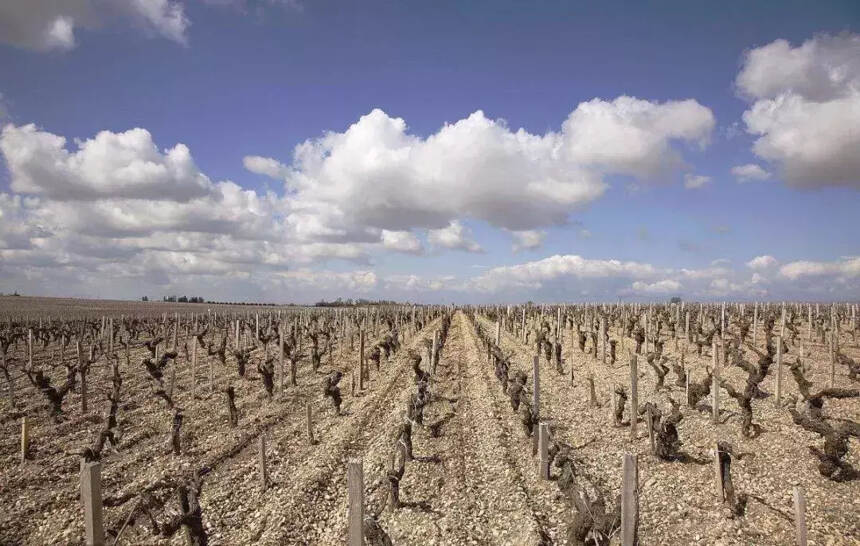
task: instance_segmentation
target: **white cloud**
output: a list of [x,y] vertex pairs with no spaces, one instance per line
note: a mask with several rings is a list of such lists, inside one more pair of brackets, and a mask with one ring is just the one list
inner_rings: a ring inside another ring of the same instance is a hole
[[470,252],[484,252],[479,244],[472,239],[471,230],[455,220],[450,223],[446,228],[428,231],[428,240],[432,246],[464,250]]
[[779,271],[780,275],[789,279],[794,280],[806,277],[818,277],[831,276],[844,279],[852,279],[860,277],[860,257],[845,257],[837,261],[824,262],[808,261],[797,261],[786,264],[781,267]]
[[656,103],[622,95],[610,103],[598,98],[581,104],[570,115],[563,125],[563,140],[570,156],[580,163],[600,166],[608,171],[628,174],[644,178],[650,178],[665,173],[668,168],[678,167],[683,164],[680,155],[670,147],[671,140],[680,140],[705,145],[713,129],[715,121],[711,111],[694,100],[672,101]]
[[726,297],[731,296],[745,298],[752,296],[760,297],[769,294],[766,289],[758,287],[756,282],[750,281],[735,282],[725,278],[713,279],[703,294],[712,297]]
[[44,42],[45,48],[50,49],[55,49],[68,50],[75,47],[74,30],[74,23],[73,19],[69,17],[59,16],[50,25],[45,35]]
[[383,246],[388,249],[400,252],[415,254],[420,254],[424,251],[420,240],[412,233],[408,231],[396,231],[382,230],[381,237]]
[[365,237],[367,228],[395,230],[441,229],[453,220],[474,219],[513,231],[529,231],[566,222],[569,214],[600,197],[608,186],[602,177],[615,172],[650,178],[682,164],[673,142],[705,143],[714,124],[711,111],[692,100],[656,103],[623,96],[611,102],[596,99],[579,105],[563,124],[561,133],[532,134],[522,129],[513,132],[502,120],[491,120],[480,110],[424,138],[408,133],[405,121],[377,109],[364,116],[342,133],[331,132],[320,138],[297,145],[286,184],[295,193],[293,222],[296,230],[338,237]]
[[531,250],[539,248],[542,245],[546,235],[546,231],[536,230],[524,230],[522,231],[512,231],[510,232],[514,239],[514,243],[512,247],[513,252],[518,252],[522,250]]
[[129,15],[139,19],[147,29],[151,29],[164,37],[179,43],[186,43],[186,30],[190,23],[184,13],[182,4],[169,0],[125,0],[126,9]]
[[747,267],[752,269],[759,270],[767,269],[776,265],[778,262],[773,256],[767,255],[762,255],[756,257],[752,259],[746,263]]
[[462,290],[462,285],[456,282],[454,276],[444,276],[440,278],[424,278],[417,275],[392,275],[384,278],[384,289],[387,291],[392,290],[412,292],[434,292],[442,290],[448,290],[455,291]]
[[364,270],[345,272],[338,272],[301,269],[279,273],[278,277],[294,288],[311,288],[318,291],[322,290],[336,293],[344,291],[359,292],[367,292],[375,287],[379,281],[374,271]]
[[688,173],[684,177],[684,187],[687,189],[698,189],[702,188],[711,181],[711,177],[703,175],[695,175]]
[[187,42],[187,30],[190,24],[184,12],[183,4],[174,0],[5,0],[0,3],[0,41],[18,47],[40,51],[73,49],[76,45],[75,28],[94,29],[123,20],[141,28],[144,32],[163,37],[182,44]]
[[276,179],[282,179],[286,177],[289,171],[288,167],[273,158],[258,156],[245,156],[243,159],[243,164],[246,169],[251,172],[267,176]]
[[746,53],[743,67],[735,80],[740,92],[754,101],[743,117],[748,132],[758,137],[752,148],[758,157],[776,164],[787,184],[798,187],[814,187],[838,185],[860,188],[860,132],[856,129],[860,124],[860,35],[847,33],[835,36],[827,35],[817,36],[796,47],[781,39]]
[[640,281],[635,281],[631,286],[632,290],[636,292],[651,294],[665,294],[679,291],[682,287],[681,283],[677,281],[668,279],[664,279],[664,280],[648,283]]
[[567,277],[581,279],[591,279],[611,277],[634,278],[652,277],[658,271],[650,264],[628,261],[587,259],[577,255],[555,255],[544,259],[516,265],[492,268],[477,278],[477,285],[492,290],[504,286],[519,286],[540,287],[543,282]]
[[119,133],[102,131],[93,138],[77,143],[78,151],[67,151],[65,138],[39,129],[32,124],[17,127],[8,123],[0,134],[0,147],[11,175],[11,189],[19,193],[36,194],[59,200],[93,199],[102,197],[125,198],[172,199],[183,201],[207,195],[212,189],[209,179],[198,170],[187,147],[181,143],[161,153],[147,130],[138,128]]
[[730,271],[728,268],[717,265],[712,265],[711,267],[699,269],[691,269],[683,268],[678,271],[679,275],[683,278],[693,280],[711,279],[722,276],[728,275]]
[[746,164],[733,167],[731,170],[731,174],[735,176],[738,182],[742,183],[751,181],[762,180],[766,180],[770,178],[771,174],[757,164]]

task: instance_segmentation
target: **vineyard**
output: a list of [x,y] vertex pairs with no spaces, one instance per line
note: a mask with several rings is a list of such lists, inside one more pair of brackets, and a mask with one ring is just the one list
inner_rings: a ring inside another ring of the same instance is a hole
[[860,320],[856,304],[750,303],[597,304],[502,306],[245,307],[238,305],[110,302],[0,297],[1,441],[0,544],[21,544],[369,544],[631,545],[636,544],[860,544]]

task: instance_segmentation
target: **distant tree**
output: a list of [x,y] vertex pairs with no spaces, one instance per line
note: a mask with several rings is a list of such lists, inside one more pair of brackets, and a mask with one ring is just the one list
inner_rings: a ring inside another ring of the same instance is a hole
[[146,296],[143,296],[141,299],[141,301],[146,302],[150,301],[148,300],[150,299]]
[[184,296],[179,297],[177,301],[182,303],[186,303],[188,302],[188,298],[187,297],[183,295]]
[[670,303],[673,304],[678,304],[682,301],[680,296],[675,296],[670,299]]

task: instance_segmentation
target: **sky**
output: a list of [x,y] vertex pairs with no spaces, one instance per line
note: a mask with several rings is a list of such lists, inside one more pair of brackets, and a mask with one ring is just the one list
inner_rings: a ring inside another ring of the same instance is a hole
[[187,293],[218,301],[312,302],[340,297],[445,303],[695,300],[858,300],[860,292],[860,3],[847,2],[348,2],[293,0],[5,0],[0,12],[0,293],[131,299]]

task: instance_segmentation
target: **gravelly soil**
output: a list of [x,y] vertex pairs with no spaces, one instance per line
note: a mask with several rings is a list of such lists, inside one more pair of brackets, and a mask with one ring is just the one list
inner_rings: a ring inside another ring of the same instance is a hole
[[[455,311],[431,388],[433,400],[425,409],[425,425],[413,431],[414,460],[409,462],[399,488],[404,506],[396,510],[387,503],[388,483],[385,476],[409,395],[416,389],[406,349],[421,351],[441,322],[437,319],[403,341],[403,349],[373,372],[365,390],[350,396],[349,375],[341,382],[344,414],[338,416],[321,391],[325,374],[335,368],[349,371],[357,357],[348,348],[314,374],[305,363],[300,369],[299,384],[267,402],[254,370],[249,381],[234,381],[242,421],[236,430],[228,427],[223,394],[209,394],[205,380],[199,376],[201,398],[191,397],[188,373],[179,373],[180,404],[188,416],[185,428],[190,449],[178,458],[166,453],[166,411],[154,402],[142,375],[129,374],[123,385],[125,436],[119,452],[106,456],[102,478],[107,498],[207,464],[214,468],[205,478],[200,503],[211,544],[343,544],[346,539],[346,460],[363,457],[367,508],[397,545],[497,544],[502,545],[566,544],[564,533],[570,510],[554,479],[540,480],[530,438],[526,437],[479,344],[476,327],[495,334],[495,324],[480,315],[475,323],[463,311]],[[613,499],[620,489],[622,453],[638,454],[640,497],[640,537],[642,544],[793,544],[792,487],[799,484],[806,492],[810,544],[860,544],[860,482],[834,483],[821,478],[807,446],[821,444],[820,439],[794,425],[786,411],[767,398],[754,403],[754,418],[766,431],[752,441],[741,437],[737,404],[722,393],[723,422],[713,425],[709,413],[683,406],[679,434],[692,463],[662,462],[650,454],[645,423],[640,423],[638,437],[632,441],[628,427],[613,427],[607,404],[611,385],[630,383],[627,354],[619,347],[619,362],[609,367],[574,348],[572,331],[564,330],[564,375],[541,359],[541,418],[550,422],[554,437],[575,447],[583,468]],[[80,544],[83,533],[77,494],[77,456],[63,454],[88,444],[99,424],[72,411],[60,425],[43,418],[34,422],[34,459],[18,466],[18,421],[2,422],[0,540],[3,544]],[[731,472],[737,489],[751,496],[744,518],[729,518],[715,496],[711,450],[717,440],[730,441],[738,451],[755,454],[735,462]],[[666,397],[684,398],[670,371],[664,392],[656,393],[654,372],[643,361],[639,368],[639,403],[650,401],[666,406]],[[531,373],[533,348],[503,329],[501,349],[513,355],[513,367]],[[169,540],[155,540],[143,524],[125,531],[120,544],[183,544],[181,532]],[[858,420],[860,399],[827,402],[826,414]],[[819,385],[828,379],[825,348],[811,345],[814,370],[808,377]],[[262,492],[257,469],[258,435],[265,435],[270,486]],[[116,526],[130,511],[130,503],[106,510],[107,525]],[[686,356],[695,378],[701,377],[710,356],[697,358]],[[305,419],[306,404],[313,406],[315,445],[308,442]],[[600,407],[589,407],[587,375],[593,373]],[[746,377],[738,369],[725,369],[722,376],[740,386]],[[796,393],[796,385],[786,369],[782,379],[785,397]],[[860,468],[860,445],[852,439],[849,461]],[[79,400],[73,392],[63,407],[78,408]],[[761,387],[773,393],[774,370]],[[229,370],[217,370],[216,376],[224,386]],[[844,351],[856,358],[860,349],[846,344]],[[666,353],[677,354],[672,342],[666,342]],[[36,408],[43,402],[35,397],[26,403]]]

